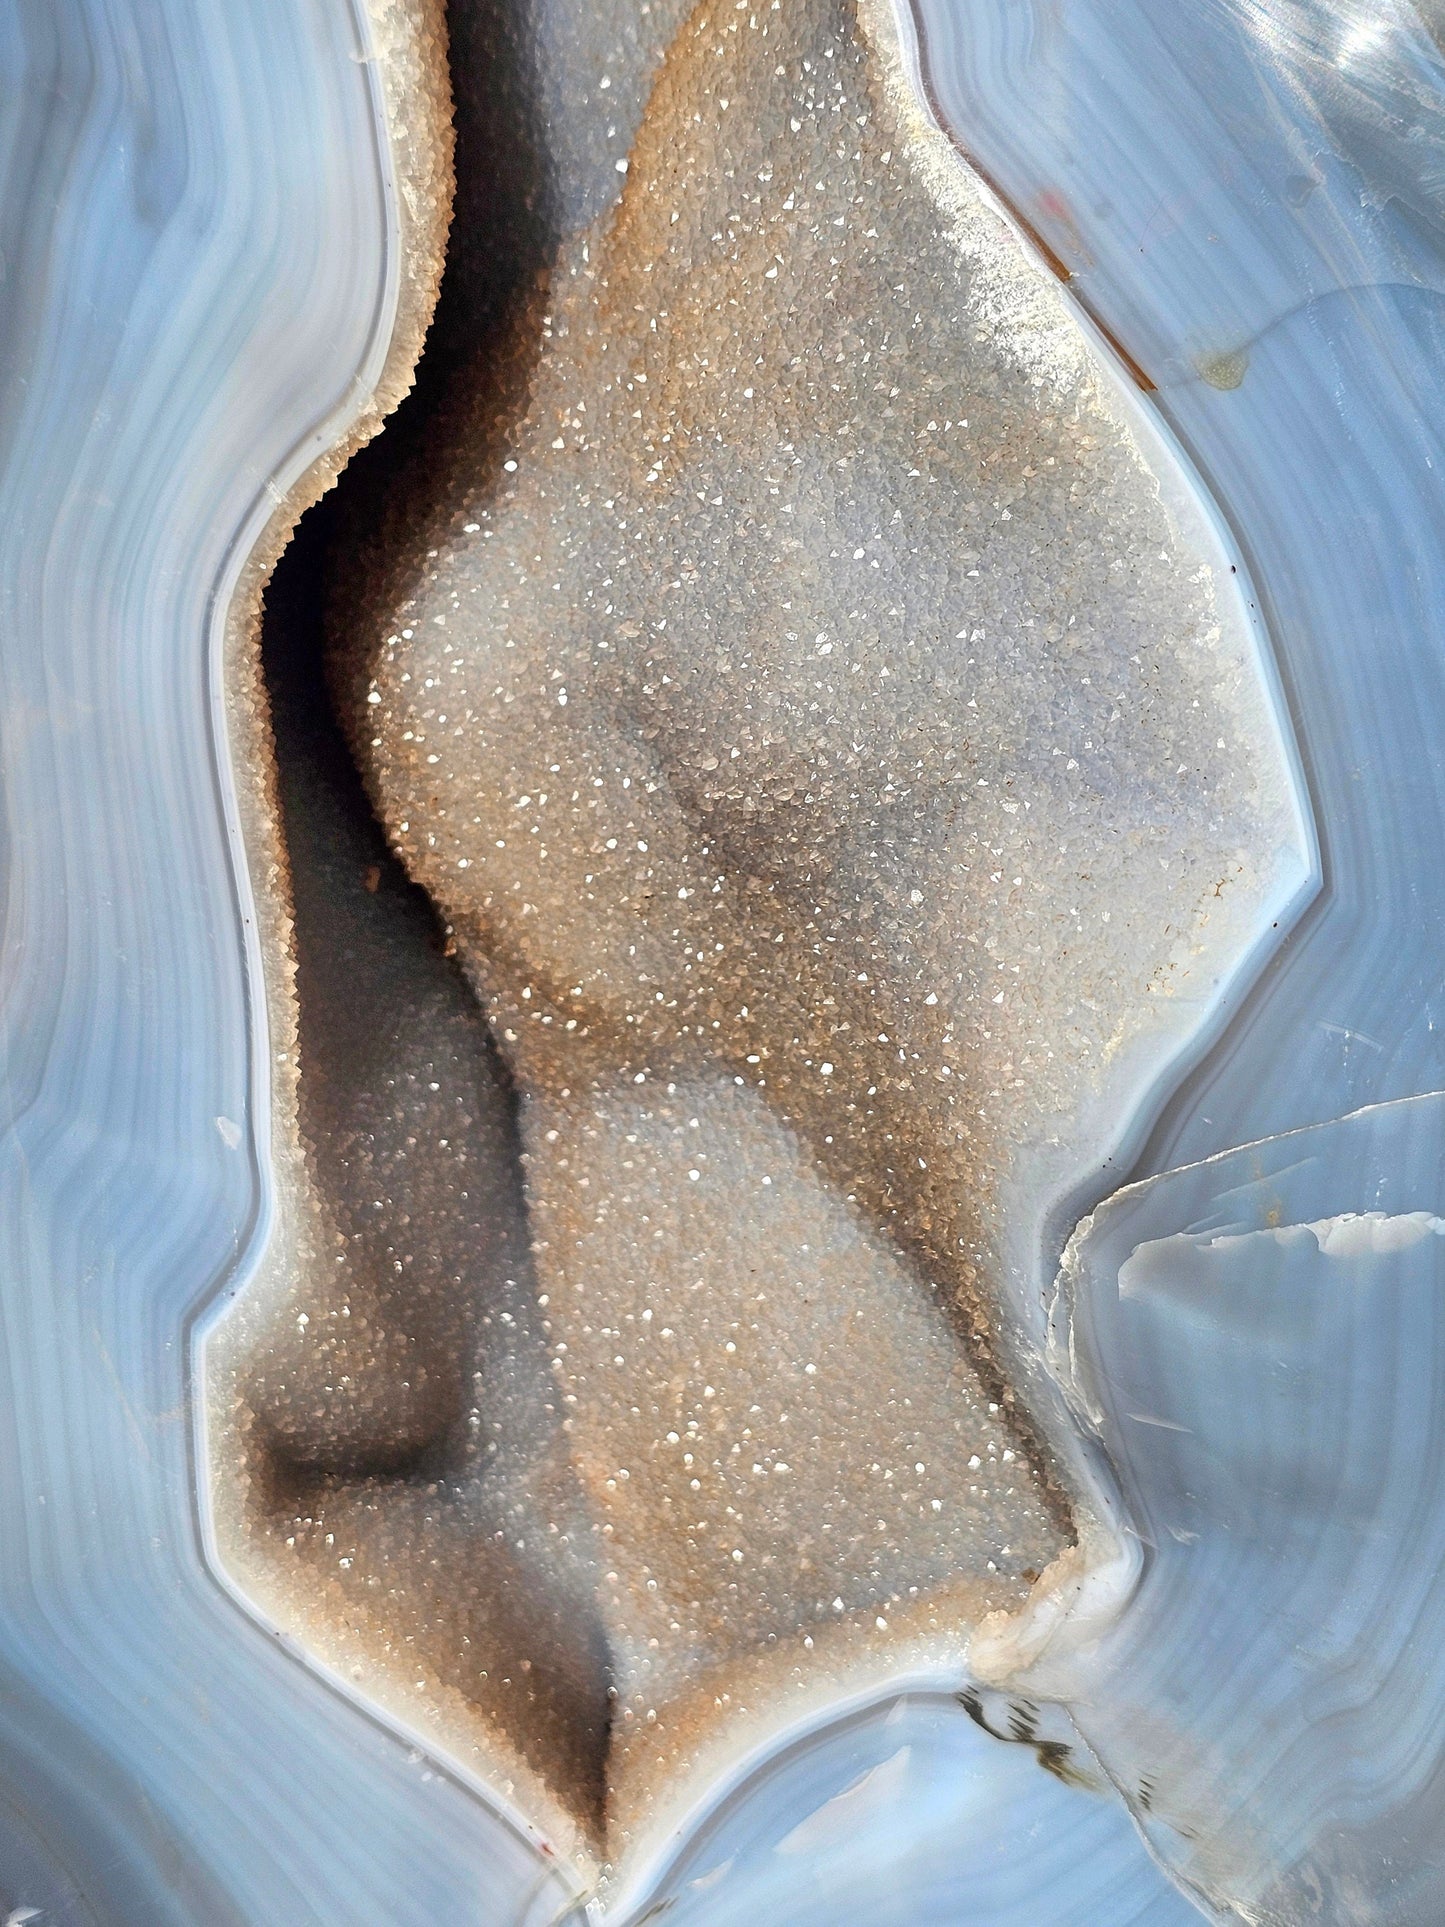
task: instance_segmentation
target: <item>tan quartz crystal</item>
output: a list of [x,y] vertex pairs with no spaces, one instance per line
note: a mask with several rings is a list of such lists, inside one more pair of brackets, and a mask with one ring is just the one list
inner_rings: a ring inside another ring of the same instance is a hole
[[[532,1306],[555,1392],[536,1462],[518,1458],[517,1539],[546,1535],[562,1478],[586,1518],[566,1582],[595,1602],[611,1724],[597,1784],[558,1742],[531,1766],[612,1859],[767,1725],[908,1665],[958,1666],[981,1614],[1014,1606],[1070,1536],[1065,1493],[1022,1402],[1005,1289],[1003,1203],[1039,1159],[1077,1176],[1104,1148],[1097,1120],[1122,1066],[1168,1028],[1159,1011],[1241,946],[1291,833],[1288,781],[1246,636],[1221,616],[1203,528],[1169,512],[1113,389],[1052,286],[905,93],[891,20],[837,0],[705,0],[675,35],[632,150],[620,204],[568,248],[517,336],[514,419],[480,396],[471,450],[427,504],[398,506],[389,543],[357,563],[357,599],[338,639],[335,680],[352,743],[394,847],[439,908],[519,1093]],[[352,1641],[367,1679],[403,1677],[376,1632],[407,1575],[382,1561]],[[454,1736],[468,1693],[465,1666],[420,1680],[412,1718]],[[479,1583],[459,1529],[428,1596],[434,1625]]]

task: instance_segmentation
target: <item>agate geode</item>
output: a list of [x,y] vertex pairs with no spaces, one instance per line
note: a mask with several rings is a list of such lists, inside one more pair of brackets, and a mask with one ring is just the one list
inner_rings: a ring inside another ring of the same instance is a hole
[[[12,640],[0,648],[6,823],[7,1537],[0,1894],[19,1920],[558,1920],[575,1909],[681,1920],[1182,1922],[1433,1921],[1440,1879],[1434,1436],[1440,1236],[1433,959],[1437,684],[1440,56],[1414,13],[1185,8],[1164,46],[1146,8],[846,4],[455,5],[448,25],[421,6],[50,11],[17,3],[0,23],[17,75],[5,152]],[[394,422],[303,524],[259,604],[296,519],[393,410]]]
[[[284,1625],[583,1851],[617,1864],[666,1835],[744,1748],[901,1675],[962,1678],[973,1629],[1021,1606],[1031,1584],[1096,1584],[1077,1531],[1103,1543],[1072,1431],[1039,1364],[1041,1264],[1057,1215],[1091,1190],[1312,884],[1312,851],[1264,649],[1224,543],[1181,464],[908,96],[890,22],[802,7],[693,13],[662,60],[616,202],[559,243],[545,282],[518,297],[495,355],[453,375],[439,448],[423,439],[337,541],[331,671],[342,718],[395,853],[430,896],[517,1096],[521,1193],[506,1181],[502,1132],[431,1079],[402,1157],[328,1172],[324,1124],[292,1179],[317,1216],[309,1256],[299,1244],[220,1350],[255,1467],[244,1511],[223,1495],[227,1557]],[[418,1046],[497,1107],[485,1043],[460,1037],[398,984]],[[299,926],[302,1131],[313,1034],[337,995],[304,910]],[[439,1158],[455,1190],[423,1201],[416,1170]],[[525,1233],[475,1223],[482,1198],[520,1215]],[[368,1253],[358,1205],[393,1242]]]

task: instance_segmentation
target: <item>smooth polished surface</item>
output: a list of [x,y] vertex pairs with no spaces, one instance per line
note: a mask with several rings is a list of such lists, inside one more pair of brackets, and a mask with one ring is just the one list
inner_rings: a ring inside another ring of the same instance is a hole
[[[1439,1100],[1357,1112],[1443,1083],[1439,956],[1445,892],[1435,855],[1444,822],[1445,651],[1440,648],[1445,221],[1438,157],[1445,128],[1445,68],[1425,20],[1404,6],[1191,6],[1169,17],[1145,5],[992,6],[987,0],[918,0],[924,67],[937,111],[1133,366],[1205,475],[1243,542],[1276,643],[1315,803],[1327,887],[1212,1053],[1166,1106],[1138,1169],[1162,1174],[1106,1206],[1075,1244],[1055,1315],[1060,1369],[1086,1433],[1097,1428],[1143,1551],[1144,1584],[1094,1660],[1044,1653],[1031,1678],[1067,1694],[1166,1862],[1207,1896],[1254,1921],[1434,1922],[1440,1914],[1441,1679],[1433,1612],[1437,1395]],[[1241,1144],[1221,1162],[1170,1170]]]
[[1445,1217],[1441,1217],[1445,1098],[1436,1095],[1382,1105],[1153,1178],[1115,1195],[1081,1231],[1066,1259],[1057,1318],[1061,1370],[1083,1424],[1101,1440],[1122,1481],[1125,1513],[1149,1552],[1139,1591],[1107,1637],[1035,1676],[1076,1703],[1079,1722],[1135,1809],[1156,1852],[1202,1894],[1250,1921],[1434,1922],[1445,1894],[1445,1677],[1445,1524],[1437,1477],[1445,1396]]
[[937,1927],[966,1922],[972,1927],[1105,1927],[1189,1927],[1199,1916],[1143,1853],[1129,1818],[1061,1714],[974,1693],[968,1715],[954,1693],[917,1690],[844,1714],[822,1733],[780,1749],[764,1774],[752,1773],[724,1794],[634,1906],[637,1925],[661,1916],[687,1927],[742,1927],[784,1921],[793,1927]]
[[[203,1569],[189,1407],[187,1324],[217,1288],[239,1284],[266,1231],[264,1053],[216,690],[219,626],[238,567],[274,501],[359,407],[386,343],[391,219],[364,30],[342,5],[12,5],[0,12],[3,171],[0,736],[5,840],[0,1155],[4,1450],[0,1454],[0,1901],[50,1922],[551,1922],[570,1890],[521,1832],[253,1625]],[[1282,654],[1326,846],[1329,893],[1156,1127],[1145,1174],[1263,1137],[1246,1161],[1282,1198],[1211,1219],[1214,1178],[1175,1172],[1107,1207],[1079,1244],[1078,1362],[1059,1369],[1084,1433],[1103,1440],[1129,1517],[1161,1550],[1118,1630],[1107,1694],[1077,1713],[1166,1859],[1200,1886],[1266,1919],[1299,1919],[1328,1878],[1337,1919],[1431,1921],[1435,1736],[1427,1552],[1410,1472],[1431,1459],[1438,1219],[1433,1108],[1325,1123],[1301,1177],[1280,1131],[1441,1083],[1433,963],[1441,927],[1439,742],[1445,699],[1430,613],[1438,606],[1440,300],[1432,171],[1442,92],[1435,49],[1411,15],[1189,8],[1163,43],[1142,10],[937,5],[928,12],[930,76],[962,141],[1078,275],[1092,309],[1148,377],[1247,548]],[[1036,1745],[992,1740],[954,1703],[912,1696],[791,1748],[704,1816],[642,1905],[701,1925],[782,1909],[801,1922],[1068,1919],[1115,1927],[1188,1918],[1109,1796],[1046,1773]],[[1209,1629],[1224,1663],[1247,1653],[1262,1690],[1232,1705],[1199,1672],[1179,1691],[1174,1610],[1204,1611],[1245,1523],[1259,1544]],[[1191,1466],[1191,1437],[1239,1452],[1238,1385],[1283,1403],[1208,1503]],[[1299,1612],[1319,1647],[1244,1645],[1227,1615],[1263,1598]],[[1369,1624],[1345,1626],[1309,1602],[1331,1600],[1373,1551]],[[1344,1813],[1362,1855],[1324,1862],[1313,1842]],[[1397,1711],[1392,1724],[1328,1700],[1322,1676]],[[1411,1883],[1383,1870],[1380,1835],[1413,1854]],[[1162,1758],[1169,1810],[1196,1838],[1149,1817]],[[1218,1809],[1221,1748],[1241,1806]],[[1348,1776],[1330,1740],[1352,1718]],[[1243,1332],[1219,1307],[1252,1304]]]

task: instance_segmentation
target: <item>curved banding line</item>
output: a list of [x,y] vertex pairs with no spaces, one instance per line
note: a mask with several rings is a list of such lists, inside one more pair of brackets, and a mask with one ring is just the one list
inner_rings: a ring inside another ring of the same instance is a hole
[[[1147,7],[1003,8],[918,0],[933,94],[1006,193],[1075,271],[1070,285],[1159,384],[1155,400],[1246,541],[1280,661],[1320,826],[1328,887],[1205,1058],[1166,1105],[1130,1188],[1082,1228],[1063,1270],[1053,1332],[1056,1374],[1083,1433],[1099,1439],[1142,1550],[1142,1585],[1110,1635],[1035,1650],[1032,1684],[1089,1702],[1082,1722],[1165,1863],[1210,1901],[1270,1921],[1318,1913],[1426,1923],[1440,1914],[1434,1503],[1424,1469],[1435,1462],[1438,1099],[1411,1095],[1438,1086],[1439,752],[1445,689],[1436,641],[1445,214],[1426,158],[1445,129],[1445,67],[1421,20],[1407,9],[1200,7],[1175,14],[1166,39]],[[1251,1197],[1239,1173],[1268,1177],[1270,1196]],[[1345,1335],[1363,1317],[1369,1343]]]

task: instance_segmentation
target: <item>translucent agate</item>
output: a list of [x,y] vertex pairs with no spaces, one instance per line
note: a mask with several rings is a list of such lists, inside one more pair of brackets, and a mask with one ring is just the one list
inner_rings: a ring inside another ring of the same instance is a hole
[[[396,969],[394,931],[433,914],[370,842],[305,850],[328,777],[272,750],[249,648],[259,587],[302,504],[398,398],[430,303],[445,190],[438,44],[406,9],[109,10],[1,10],[6,97],[5,697],[5,1404],[0,1901],[59,1920],[558,1920],[613,1858],[616,1911],[675,1916],[1175,1923],[1191,1915],[1132,1832],[1208,1910],[1428,1922],[1438,1913],[1433,1495],[1438,1250],[1436,990],[1437,654],[1438,54],[1406,11],[1185,9],[1163,45],[1147,10],[924,5],[922,80],[1020,231],[909,103],[887,21],[810,9],[528,15],[549,118],[547,281],[512,339],[510,408],[476,422],[475,455],[358,562],[336,660],[339,696],[393,843],[448,923],[453,957]],[[1265,972],[1318,877],[1302,769],[1320,822],[1326,893]],[[1268,608],[1301,763],[1252,603]],[[1084,312],[1036,270],[1041,240]]]

